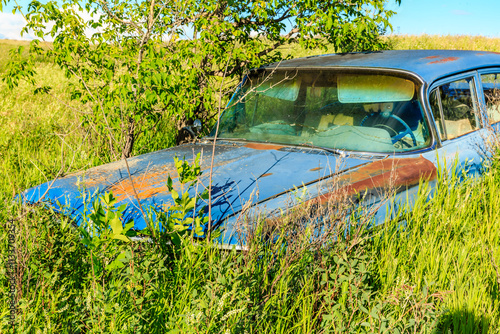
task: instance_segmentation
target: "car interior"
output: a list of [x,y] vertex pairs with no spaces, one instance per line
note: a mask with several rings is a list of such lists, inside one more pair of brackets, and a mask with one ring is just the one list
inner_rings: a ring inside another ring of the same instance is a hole
[[279,76],[269,83],[258,82],[243,89],[244,97],[232,106],[232,111],[222,118],[222,137],[290,144],[299,144],[364,152],[383,152],[406,151],[425,146],[429,137],[422,107],[417,94],[418,86],[407,79],[388,75],[354,74],[339,75],[328,71],[309,71],[295,75],[292,79],[286,80]]

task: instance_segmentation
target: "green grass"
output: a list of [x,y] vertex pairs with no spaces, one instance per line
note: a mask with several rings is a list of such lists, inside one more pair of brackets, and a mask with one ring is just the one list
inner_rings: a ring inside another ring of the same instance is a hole
[[7,40],[0,40],[0,69],[3,73],[3,69],[5,65],[6,65],[10,58],[10,53],[9,55],[10,50],[15,49],[16,49],[21,46],[26,48],[29,47],[29,42],[25,41]]
[[[492,38],[481,36],[453,35],[424,35],[390,35],[382,38],[389,44],[391,49],[401,50],[414,49],[440,49],[463,50],[472,50],[485,51],[500,52],[500,38]],[[327,45],[326,50],[307,50],[297,45],[289,45],[279,48],[284,55],[289,55],[294,58],[330,53],[335,53],[335,49],[332,45]]]
[[[77,231],[53,220],[45,211],[37,210],[19,220],[17,227],[17,258],[19,265],[19,296],[18,333],[54,332],[90,333],[113,332],[142,332],[245,333],[368,332],[495,333],[500,331],[500,225],[500,164],[497,158],[489,172],[477,179],[458,183],[456,179],[442,178],[432,200],[425,202],[426,190],[411,213],[401,213],[400,217],[377,231],[367,231],[358,239],[338,239],[326,249],[309,248],[307,241],[282,240],[274,245],[262,243],[257,235],[250,252],[222,251],[208,245],[174,248],[168,245],[110,243],[93,251],[82,245]],[[7,219],[18,216],[24,212],[11,201],[14,194],[53,177],[62,169],[66,173],[102,163],[86,133],[79,126],[78,104],[64,105],[44,95],[32,95],[32,88],[22,84],[11,92],[0,82],[0,309],[2,332],[8,332],[9,297],[7,275],[8,246]],[[500,39],[463,36],[422,36],[388,36],[392,48],[465,49],[500,51]],[[39,83],[53,85],[52,94],[59,99],[68,100],[65,78],[60,71],[41,61],[38,68]],[[127,253],[124,268],[101,275],[92,270],[94,264],[112,260],[118,249]],[[163,140],[147,143],[143,151],[155,150],[172,144],[171,130],[166,122]],[[6,55],[18,42],[0,41],[0,72],[7,61]],[[319,53],[290,45],[286,50],[296,57]],[[281,247],[293,241],[297,247]]]
[[458,179],[440,180],[439,187],[431,201],[426,202],[423,195],[412,212],[401,217],[408,223],[404,230],[396,228],[400,222],[389,224],[374,239],[370,250],[371,256],[375,259],[374,274],[376,278],[375,285],[380,287],[380,294],[389,295],[400,286],[409,286],[414,291],[422,291],[425,287],[433,293],[439,293],[443,300],[437,304],[441,313],[440,320],[441,333],[449,329],[459,333],[496,332],[500,327],[499,297],[500,279],[498,268],[500,256],[500,166],[497,158],[491,170],[478,180],[467,180],[461,183]]
[[85,133],[81,130],[76,112],[55,99],[68,100],[64,78],[63,74],[50,65],[42,63],[38,69],[38,78],[45,82],[49,82],[54,85],[53,97],[38,95],[33,95],[33,89],[24,83],[12,91],[8,90],[4,83],[0,83],[0,125],[0,199],[4,200],[13,194],[34,185],[54,176],[64,166],[64,172],[69,168],[73,170],[80,168],[88,167],[92,151],[85,142]]
[[393,49],[440,49],[463,50],[470,50],[487,51],[500,52],[500,38],[492,38],[481,36],[455,35],[424,35],[395,35],[387,37],[389,43]]

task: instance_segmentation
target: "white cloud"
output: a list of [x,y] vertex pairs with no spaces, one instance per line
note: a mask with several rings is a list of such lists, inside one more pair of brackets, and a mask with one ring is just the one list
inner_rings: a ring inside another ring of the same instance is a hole
[[23,17],[19,14],[6,13],[0,12],[0,34],[1,38],[7,39],[22,40],[30,40],[34,38],[32,36],[28,35],[21,36],[21,29],[25,26],[26,22]]
[[[26,22],[21,14],[16,14],[0,12],[0,39],[27,40],[33,40],[35,37],[33,33],[23,34],[25,35],[21,36],[21,29],[25,26]],[[85,21],[91,20],[90,14],[84,11],[77,11],[79,16]],[[91,36],[94,33],[98,31],[94,29],[87,29],[85,32],[87,36]],[[53,23],[51,22],[46,25],[45,30],[46,33],[53,27]],[[45,41],[53,41],[53,38],[49,35],[45,36]]]

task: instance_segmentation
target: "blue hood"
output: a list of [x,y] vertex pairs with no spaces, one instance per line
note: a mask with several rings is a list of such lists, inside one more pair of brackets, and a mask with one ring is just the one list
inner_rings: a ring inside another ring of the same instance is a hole
[[[212,181],[212,218],[215,224],[222,222],[225,218],[236,215],[247,201],[260,204],[289,192],[305,184],[309,184],[334,174],[365,164],[370,161],[346,157],[340,157],[320,150],[305,148],[293,148],[274,145],[247,143],[220,142],[216,145]],[[127,208],[124,214],[126,219],[133,219],[137,230],[145,229],[146,224],[141,214],[134,193],[125,162],[121,160],[67,176],[27,190],[21,195],[25,203],[35,203],[41,201],[70,216],[79,224],[84,210],[83,192],[94,194],[112,191],[118,201],[118,205],[127,204]],[[199,186],[208,187],[212,148],[212,144],[188,144],[131,158],[128,161],[134,185],[143,207],[153,206],[160,208],[173,202],[166,185],[169,174],[174,180],[174,189],[179,189],[173,157],[191,159],[198,153],[202,153],[201,168],[203,172]]]

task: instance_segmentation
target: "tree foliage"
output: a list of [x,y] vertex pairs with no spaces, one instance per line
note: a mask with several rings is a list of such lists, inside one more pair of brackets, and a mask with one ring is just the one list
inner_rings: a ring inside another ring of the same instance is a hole
[[[37,36],[31,44],[29,58],[14,57],[4,78],[10,86],[15,86],[22,79],[33,81],[38,92],[50,92],[50,86],[39,87],[34,80],[34,56],[46,56],[64,71],[69,80],[72,98],[80,100],[85,106],[81,113],[85,125],[94,132],[114,158],[133,155],[134,144],[141,138],[153,139],[160,120],[166,117],[175,121],[178,129],[197,118],[202,120],[206,127],[214,122],[215,110],[223,106],[224,98],[247,69],[284,58],[279,50],[280,46],[296,42],[306,48],[324,47],[329,42],[342,52],[372,50],[386,47],[379,37],[381,33],[390,27],[389,20],[394,13],[388,9],[386,0],[144,0],[133,1],[112,0],[69,0],[42,2],[34,0],[25,8],[15,7],[14,12],[22,12],[27,22],[22,32]],[[50,47],[40,47],[41,40],[54,40]]]

